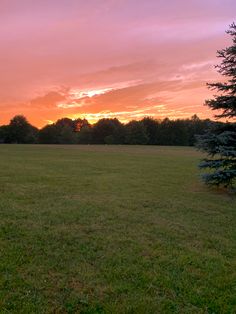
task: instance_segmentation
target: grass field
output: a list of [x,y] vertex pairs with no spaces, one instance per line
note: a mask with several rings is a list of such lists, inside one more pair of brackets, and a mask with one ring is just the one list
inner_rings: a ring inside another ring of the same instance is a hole
[[50,146],[0,145],[0,313],[236,313],[236,200],[233,196],[222,191],[210,190],[200,183],[197,164],[202,155],[191,148],[167,147],[95,146]]

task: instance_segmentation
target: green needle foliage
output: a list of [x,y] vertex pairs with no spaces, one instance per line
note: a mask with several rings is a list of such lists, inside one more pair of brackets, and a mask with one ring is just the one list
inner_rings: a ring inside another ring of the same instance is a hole
[[198,147],[208,154],[208,158],[202,160],[199,166],[202,169],[209,169],[209,172],[204,174],[203,179],[208,185],[226,186],[224,187],[233,186],[236,176],[236,125],[235,121],[236,113],[236,24],[234,23],[230,25],[229,29],[226,33],[232,37],[233,44],[231,46],[219,51],[217,56],[221,59],[221,63],[216,67],[221,75],[226,77],[228,81],[208,84],[208,87],[213,90],[217,90],[218,94],[212,99],[206,101],[206,105],[210,107],[213,110],[220,110],[219,114],[214,116],[218,118],[226,118],[231,121],[224,124],[220,123],[211,126],[207,133],[198,137]]

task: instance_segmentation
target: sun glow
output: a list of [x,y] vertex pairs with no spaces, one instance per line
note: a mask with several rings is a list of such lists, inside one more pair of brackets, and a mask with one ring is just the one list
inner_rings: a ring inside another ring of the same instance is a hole
[[116,118],[120,120],[121,122],[126,123],[132,120],[139,120],[145,117],[151,117],[159,119],[163,119],[169,116],[171,119],[186,118],[191,116],[191,112],[184,112],[173,109],[167,109],[165,105],[161,104],[162,105],[158,105],[150,107],[146,107],[141,109],[131,111],[125,110],[127,111],[114,111],[106,110],[94,113],[85,113],[71,114],[67,116],[74,120],[80,118],[88,120],[92,124],[96,123],[99,119],[109,119]]
[[97,95],[105,94],[105,93],[110,91],[114,88],[105,88],[103,89],[85,90],[81,91],[77,89],[72,89],[70,92],[70,97],[73,99],[77,100],[82,99],[88,97],[90,98]]

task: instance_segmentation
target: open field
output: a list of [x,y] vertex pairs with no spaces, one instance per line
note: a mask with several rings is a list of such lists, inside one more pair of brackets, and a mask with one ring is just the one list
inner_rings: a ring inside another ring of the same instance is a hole
[[207,188],[200,183],[197,165],[201,155],[192,148],[165,147],[105,146],[52,146],[0,145],[0,152],[0,313],[236,313],[236,199],[231,195]]

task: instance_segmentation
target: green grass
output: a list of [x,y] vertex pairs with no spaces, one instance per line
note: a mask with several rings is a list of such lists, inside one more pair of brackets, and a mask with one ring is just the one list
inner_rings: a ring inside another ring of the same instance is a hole
[[0,145],[0,309],[1,313],[236,313],[236,199],[231,195],[221,191],[210,190],[201,183],[197,166],[199,159],[203,156],[192,148],[164,147],[92,146],[50,146]]

